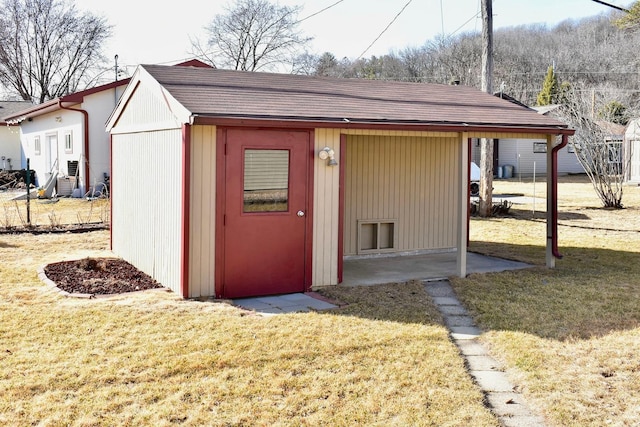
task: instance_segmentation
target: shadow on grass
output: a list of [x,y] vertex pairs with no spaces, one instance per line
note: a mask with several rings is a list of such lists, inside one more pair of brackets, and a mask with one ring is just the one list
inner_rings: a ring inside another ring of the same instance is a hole
[[320,289],[319,293],[328,298],[343,304],[342,308],[325,312],[324,313],[358,317],[371,320],[444,326],[442,317],[420,281],[414,280],[404,283],[392,283],[380,285],[354,286],[333,286]]
[[[481,242],[476,249],[484,254],[539,264],[531,268],[494,273],[473,274],[464,279],[452,277],[450,281],[459,298],[482,329],[521,332],[556,340],[585,339],[607,335],[614,331],[625,331],[640,327],[640,266],[638,253],[595,248],[566,247],[561,250],[565,257],[557,262],[555,270],[544,266],[545,248],[538,246]],[[443,325],[442,317],[425,291],[423,284],[418,280],[405,283],[394,283],[374,286],[330,287],[319,290],[325,296],[347,305],[330,313],[358,317],[372,320],[435,325]]]
[[[566,247],[561,249],[565,258],[557,261],[555,270],[540,265],[531,269],[471,275],[464,279],[451,278],[451,282],[459,298],[484,330],[503,330],[523,332],[554,340],[581,339],[603,336],[615,331],[624,331],[640,327],[640,266],[638,253],[595,248]],[[502,257],[507,252],[514,259],[530,262],[530,257],[535,254],[539,264],[540,256],[544,256],[544,247],[482,242],[480,252]]]
[[[530,209],[523,209],[511,207],[508,214],[502,215],[505,218],[512,218],[520,220],[546,220],[546,212],[543,210],[536,210],[535,213]],[[591,218],[587,215],[582,213],[562,211],[558,213],[558,219],[566,221],[573,220],[590,220]]]
[[15,248],[19,246],[13,244],[2,241],[0,241],[0,248]]

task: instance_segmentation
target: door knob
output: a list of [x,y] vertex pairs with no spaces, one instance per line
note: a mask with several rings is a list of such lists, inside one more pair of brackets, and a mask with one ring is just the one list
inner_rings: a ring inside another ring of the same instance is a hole
[[300,217],[304,217],[305,214],[304,211],[300,210],[297,212],[297,216]]

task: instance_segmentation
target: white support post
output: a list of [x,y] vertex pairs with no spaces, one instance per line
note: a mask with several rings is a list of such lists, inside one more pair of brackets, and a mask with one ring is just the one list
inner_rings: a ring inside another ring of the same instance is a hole
[[458,224],[457,239],[457,257],[456,261],[457,271],[457,275],[462,278],[466,277],[467,267],[467,247],[469,204],[469,145],[467,133],[460,133],[460,139],[459,166],[460,172],[459,174],[460,180],[458,188],[457,207]]

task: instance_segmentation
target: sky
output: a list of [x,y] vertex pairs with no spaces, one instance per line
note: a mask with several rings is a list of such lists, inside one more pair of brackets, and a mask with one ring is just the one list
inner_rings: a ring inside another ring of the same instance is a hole
[[[303,34],[314,38],[309,47],[310,53],[320,54],[329,51],[338,59],[378,56],[409,47],[419,47],[443,34],[448,35],[481,30],[480,0],[345,0],[314,16],[303,19],[336,3],[339,0],[279,0],[273,2],[281,5],[302,6],[298,19],[304,20],[298,25]],[[119,69],[125,68],[130,76],[137,64],[174,64],[194,56],[189,53],[192,39],[206,40],[204,28],[218,14],[224,13],[224,7],[233,5],[232,0],[183,0],[153,3],[131,0],[74,0],[77,7],[105,17],[113,27],[113,35],[105,46],[105,56],[112,59],[117,53]],[[546,24],[549,28],[567,19],[574,20],[610,12],[611,8],[590,0],[493,0],[494,29],[527,24]],[[633,1],[607,0],[612,4],[626,8]],[[395,21],[384,31],[396,16]]]

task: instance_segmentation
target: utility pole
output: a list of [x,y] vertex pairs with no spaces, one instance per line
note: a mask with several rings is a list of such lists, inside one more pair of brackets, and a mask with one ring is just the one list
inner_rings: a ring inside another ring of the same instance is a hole
[[[483,91],[493,95],[493,30],[492,7],[492,0],[482,0],[481,5],[482,19],[483,23],[482,28],[482,64],[481,87]],[[492,199],[494,146],[493,139],[481,138],[481,154],[480,165],[481,173],[479,195],[479,214],[483,217],[488,217],[492,215]]]

